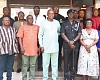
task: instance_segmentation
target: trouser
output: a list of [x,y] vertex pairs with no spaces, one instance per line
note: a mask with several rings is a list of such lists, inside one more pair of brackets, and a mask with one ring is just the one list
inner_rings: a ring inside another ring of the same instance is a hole
[[38,69],[41,69],[42,67],[42,53],[40,53],[40,55],[38,57]]
[[19,53],[17,59],[17,69],[21,69],[22,65],[22,57]]
[[59,51],[58,64],[58,68],[61,67],[62,61],[62,49],[63,43],[63,39],[60,34],[59,39]]
[[0,55],[0,80],[3,80],[3,73],[5,69],[7,72],[7,76],[6,74],[7,80],[11,80],[12,78],[12,72],[14,60],[14,54],[10,55],[8,54],[3,54],[5,55]]
[[[58,62],[58,68],[61,67],[62,63],[62,49],[63,43],[63,39],[60,34],[59,39],[59,49]],[[51,66],[51,61],[49,66],[50,68]]]
[[58,76],[58,52],[54,53],[42,53],[43,59],[43,80],[48,80],[48,69],[50,61],[50,57],[51,58],[51,62],[52,72],[52,79],[55,80],[56,80],[56,79]]
[[22,55],[22,80],[27,80],[27,74],[28,64],[30,68],[29,73],[29,80],[33,80],[35,71],[35,65],[37,57],[38,56],[30,56]]
[[[75,48],[73,53],[73,50],[71,49],[64,49],[66,48],[63,49],[64,55],[64,78],[65,80],[69,78],[70,76],[70,78],[74,78],[75,76],[77,65],[77,60],[78,52],[78,48]],[[70,74],[69,76],[69,72],[70,70]],[[74,57],[73,56],[74,53]],[[69,65],[70,63],[70,67]],[[74,64],[73,65],[73,63],[74,63]]]

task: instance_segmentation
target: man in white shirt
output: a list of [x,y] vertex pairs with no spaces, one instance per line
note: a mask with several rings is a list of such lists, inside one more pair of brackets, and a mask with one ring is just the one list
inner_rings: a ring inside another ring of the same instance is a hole
[[[33,24],[35,24],[39,26],[40,26],[40,23],[45,20],[45,17],[42,15],[40,15],[40,7],[38,6],[34,6],[34,15],[33,16],[34,20]],[[40,53],[38,57],[38,70],[41,71],[42,71],[42,54]]]
[[52,80],[56,80],[58,75],[58,55],[59,47],[58,40],[58,36],[60,32],[60,24],[57,20],[53,19],[54,17],[54,12],[51,8],[50,10],[48,10],[47,14],[48,18],[41,23],[38,36],[40,47],[42,53],[43,59],[43,80],[48,80],[48,69],[50,61],[50,57],[51,59],[52,73]]

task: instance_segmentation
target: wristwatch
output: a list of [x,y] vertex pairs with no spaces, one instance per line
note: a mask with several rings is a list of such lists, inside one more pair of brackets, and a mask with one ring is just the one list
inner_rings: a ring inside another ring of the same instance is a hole
[[74,42],[77,40],[73,39]]

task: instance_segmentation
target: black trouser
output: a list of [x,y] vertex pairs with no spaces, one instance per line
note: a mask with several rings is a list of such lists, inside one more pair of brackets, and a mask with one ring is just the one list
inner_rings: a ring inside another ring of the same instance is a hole
[[59,50],[58,63],[58,68],[61,67],[62,61],[62,52],[61,54],[62,50],[63,43],[63,39],[60,34],[59,39]]
[[[63,50],[64,54],[64,78],[65,80],[69,78],[69,77],[72,78],[76,77],[75,76],[77,66],[77,62],[78,50],[80,48],[75,48],[74,51],[74,61],[73,60],[73,50],[64,48]],[[70,72],[70,76],[69,75],[69,70]],[[74,63],[73,65],[73,61]],[[70,68],[69,66],[70,64]]]
[[40,55],[38,57],[38,69],[42,69],[42,53],[40,53]]

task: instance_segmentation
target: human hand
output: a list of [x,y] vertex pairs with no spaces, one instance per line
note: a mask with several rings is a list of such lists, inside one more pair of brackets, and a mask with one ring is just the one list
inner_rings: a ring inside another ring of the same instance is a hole
[[44,47],[41,47],[40,50],[43,54],[44,52]]
[[74,44],[74,41],[69,41],[69,44],[72,45]]
[[88,53],[90,53],[90,51],[91,45],[86,45],[85,48]]
[[22,46],[21,51],[22,56],[25,52],[24,48]]
[[75,45],[69,45],[71,49],[74,49],[75,47]]

